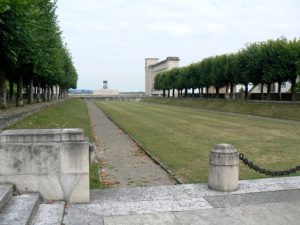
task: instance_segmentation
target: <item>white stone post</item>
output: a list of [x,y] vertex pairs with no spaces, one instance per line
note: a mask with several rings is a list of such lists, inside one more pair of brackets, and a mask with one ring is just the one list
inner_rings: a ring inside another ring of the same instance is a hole
[[209,165],[209,172],[208,187],[213,190],[217,191],[221,191],[228,192],[236,190],[238,187],[238,170],[239,160],[238,153],[232,145],[228,144],[219,144],[214,147],[210,154]]

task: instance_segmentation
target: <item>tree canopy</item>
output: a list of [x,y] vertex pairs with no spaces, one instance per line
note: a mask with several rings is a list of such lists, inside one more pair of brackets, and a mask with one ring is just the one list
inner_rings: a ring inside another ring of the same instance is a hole
[[[66,45],[63,41],[62,34],[58,25],[56,13],[56,1],[46,0],[0,0],[0,83],[8,80],[15,83],[28,85],[32,82],[34,86],[41,86],[41,87],[58,85],[62,89],[76,88],[77,78],[77,73],[72,61],[72,57]],[[5,90],[1,90],[2,95]]]
[[[272,83],[278,83],[278,93],[280,94],[281,90],[280,87],[283,82],[289,82],[293,85],[291,89],[292,95],[292,100],[295,100],[296,86],[296,80],[300,70],[300,39],[287,40],[286,38],[282,37],[275,40],[270,40],[263,42],[259,42],[248,44],[236,53],[226,54],[209,57],[183,68],[176,68],[157,75],[161,78],[155,80],[155,86],[158,90],[171,89],[182,89],[186,88],[190,89],[199,88],[199,90],[205,87],[207,89],[212,86],[216,88],[217,96],[219,88],[225,87],[227,88],[237,84],[245,85],[245,97],[247,98],[249,84],[258,85],[256,84],[268,85],[268,93],[270,92],[269,88]],[[176,86],[172,85],[175,83],[179,84]],[[172,82],[165,82],[170,79]]]

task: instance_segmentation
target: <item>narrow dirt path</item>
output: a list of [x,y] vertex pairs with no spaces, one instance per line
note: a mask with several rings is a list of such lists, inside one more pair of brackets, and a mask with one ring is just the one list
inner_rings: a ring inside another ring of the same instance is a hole
[[110,120],[106,116],[93,102],[87,102],[90,116],[96,137],[99,141],[99,146],[98,151],[100,151],[102,168],[101,173],[104,183],[108,184],[112,187],[140,187],[175,184],[175,183],[164,170],[146,155],[132,140],[132,139],[119,128]]

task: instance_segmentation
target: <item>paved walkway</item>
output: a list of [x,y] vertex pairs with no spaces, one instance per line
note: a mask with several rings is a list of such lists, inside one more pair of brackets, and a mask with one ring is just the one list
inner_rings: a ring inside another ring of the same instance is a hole
[[0,111],[0,129],[2,129],[20,120],[21,120],[27,116],[32,114],[33,113],[38,111],[43,108],[57,103],[61,101],[64,101],[65,99],[61,100],[57,100],[49,102],[41,103],[37,103],[30,105],[25,105],[24,107],[20,107],[16,108],[17,107],[8,108],[10,109]]
[[233,192],[218,192],[207,189],[207,184],[194,184],[163,186],[136,188],[128,188],[101,190],[97,190],[91,191],[91,202],[87,204],[70,205],[66,207],[64,222],[65,225],[78,225],[82,224],[97,225],[201,225],[205,224],[252,225],[266,225],[264,224],[277,225],[287,224],[290,225],[299,225],[300,217],[300,177],[288,177],[284,178],[272,178],[240,181],[239,185],[239,189]]
[[106,116],[93,102],[87,102],[91,121],[99,143],[98,150],[102,159],[101,164],[102,169],[101,172],[103,182],[112,187],[143,187],[175,184],[175,183],[164,170],[146,155],[131,139],[131,138],[120,129],[110,120]]

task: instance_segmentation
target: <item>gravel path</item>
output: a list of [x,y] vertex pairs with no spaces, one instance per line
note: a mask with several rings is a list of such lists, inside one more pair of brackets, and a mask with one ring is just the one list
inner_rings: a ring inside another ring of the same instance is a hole
[[176,184],[175,183],[164,170],[145,154],[136,143],[110,120],[106,116],[93,102],[87,102],[90,116],[95,135],[99,145],[98,150],[101,156],[101,174],[103,182],[112,187],[141,187]]

